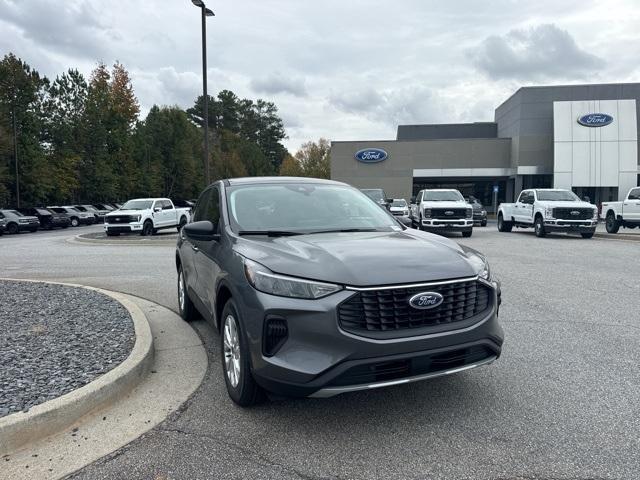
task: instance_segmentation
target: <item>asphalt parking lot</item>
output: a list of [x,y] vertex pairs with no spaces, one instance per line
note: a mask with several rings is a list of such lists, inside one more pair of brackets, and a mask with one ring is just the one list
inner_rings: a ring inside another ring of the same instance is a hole
[[[640,323],[639,242],[603,238],[585,239],[558,235],[539,240],[530,232],[498,233],[493,226],[475,229],[473,238],[455,239],[488,255],[494,275],[502,280],[503,302],[500,315],[506,336],[502,357],[492,365],[446,378],[365,393],[355,393],[322,400],[303,399],[272,402],[250,410],[240,410],[228,400],[221,375],[217,336],[203,321],[193,324],[207,344],[210,365],[204,383],[179,412],[137,441],[75,474],[74,479],[314,478],[361,479],[635,479],[640,469]],[[177,311],[172,245],[92,245],[68,241],[76,234],[99,230],[100,226],[0,238],[0,277],[56,279],[136,294]]]

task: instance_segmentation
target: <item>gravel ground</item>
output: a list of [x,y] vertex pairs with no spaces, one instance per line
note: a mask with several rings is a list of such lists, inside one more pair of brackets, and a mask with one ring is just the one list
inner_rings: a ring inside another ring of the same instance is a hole
[[88,383],[115,367],[127,357],[135,342],[134,326],[127,310],[114,300],[100,293],[80,288],[46,284],[0,281],[0,366],[0,417],[19,411],[27,411],[34,406],[67,393]]

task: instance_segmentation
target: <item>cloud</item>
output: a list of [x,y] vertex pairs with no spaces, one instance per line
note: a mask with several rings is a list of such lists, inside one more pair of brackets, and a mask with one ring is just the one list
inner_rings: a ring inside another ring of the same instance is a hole
[[264,77],[259,77],[252,80],[250,85],[253,90],[258,93],[275,94],[284,93],[299,97],[305,97],[308,95],[305,83],[304,78],[285,75],[277,72]]
[[553,24],[547,24],[527,29],[515,29],[502,36],[489,36],[476,48],[468,52],[476,67],[494,79],[513,79],[529,81],[533,80],[585,78],[604,66],[604,60],[581,49],[568,31],[559,28]]
[[330,104],[341,111],[365,116],[371,120],[395,126],[399,124],[428,123],[442,121],[450,115],[450,106],[439,96],[428,88],[418,85],[386,90],[380,92],[370,88],[359,89],[348,92],[334,93],[328,99]]

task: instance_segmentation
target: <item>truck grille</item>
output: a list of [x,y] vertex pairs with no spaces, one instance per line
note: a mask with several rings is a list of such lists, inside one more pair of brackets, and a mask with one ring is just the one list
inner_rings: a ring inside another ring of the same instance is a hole
[[[467,320],[490,309],[492,289],[476,280],[448,284],[419,287],[374,290],[357,292],[339,306],[338,313],[340,326],[346,331],[357,334],[367,332],[403,330],[450,324]],[[440,293],[444,299],[440,305],[434,308],[425,310],[416,309],[410,306],[409,299],[414,295],[424,291]]]
[[125,215],[122,215],[118,216],[112,216],[106,217],[106,223],[113,224],[123,224],[132,222],[137,220],[137,218],[134,219],[132,216]]
[[444,219],[463,219],[467,217],[467,209],[463,208],[431,208],[431,218]]
[[558,219],[573,220],[590,220],[593,216],[593,209],[589,208],[569,208],[563,207],[561,208],[553,208],[553,214],[554,218]]

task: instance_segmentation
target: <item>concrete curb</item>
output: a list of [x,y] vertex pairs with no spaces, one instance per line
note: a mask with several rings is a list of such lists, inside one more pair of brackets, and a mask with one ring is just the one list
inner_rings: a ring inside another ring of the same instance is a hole
[[73,243],[92,244],[113,246],[122,245],[135,245],[148,246],[153,245],[160,246],[175,245],[178,238],[170,238],[154,240],[130,240],[123,237],[119,240],[115,238],[113,239],[93,239],[84,237],[80,234],[65,240],[68,242]]
[[640,241],[640,235],[636,234],[623,234],[625,233],[613,234],[596,232],[593,237],[614,240],[639,241]]
[[41,283],[49,283],[93,290],[104,294],[117,301],[127,309],[133,321],[136,338],[135,343],[128,357],[118,366],[86,385],[62,396],[31,408],[27,413],[19,412],[0,419],[0,456],[5,455],[29,443],[43,438],[65,429],[86,415],[105,406],[126,394],[146,376],[153,362],[154,352],[153,338],[146,316],[139,307],[121,294],[101,289],[74,284],[5,278],[1,280]]

